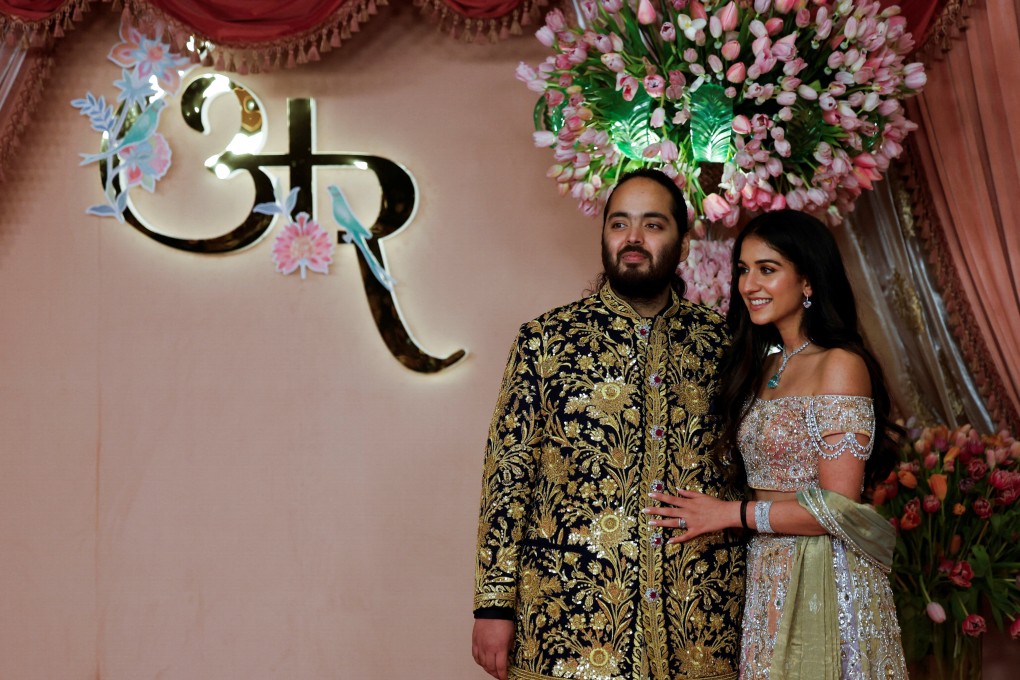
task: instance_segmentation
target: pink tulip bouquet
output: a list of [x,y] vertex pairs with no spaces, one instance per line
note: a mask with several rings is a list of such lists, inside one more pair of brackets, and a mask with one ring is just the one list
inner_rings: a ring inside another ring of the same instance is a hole
[[690,252],[686,261],[680,263],[677,272],[684,280],[687,285],[685,297],[690,301],[710,307],[724,316],[728,313],[730,301],[730,287],[732,275],[732,253],[735,239],[715,240],[698,239],[690,241]]
[[549,12],[536,37],[554,53],[535,68],[521,63],[516,76],[541,97],[535,111],[535,144],[553,149],[554,163],[547,172],[587,215],[596,215],[618,174],[640,166],[662,167],[685,192],[696,220],[736,225],[742,214],[785,208],[803,209],[838,223],[862,190],[870,188],[902,150],[903,137],[916,126],[905,118],[900,99],[917,93],[926,81],[921,63],[904,63],[914,44],[897,7],[884,8],[873,0],[578,0],[579,15],[570,21],[558,8]]
[[942,426],[909,431],[911,441],[904,444],[898,469],[873,491],[873,503],[897,528],[899,537],[891,576],[908,660],[929,656],[943,672],[940,677],[966,677],[975,664],[980,671],[980,637],[988,630],[987,613],[1000,629],[1007,628],[1014,639],[1020,638],[1020,443],[1005,431],[993,436],[981,436],[968,425],[952,430]]

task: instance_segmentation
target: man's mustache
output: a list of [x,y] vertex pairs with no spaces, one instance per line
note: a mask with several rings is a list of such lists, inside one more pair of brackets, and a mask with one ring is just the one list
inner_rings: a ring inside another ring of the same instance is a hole
[[619,250],[617,256],[618,260],[623,257],[626,253],[631,252],[639,253],[651,260],[651,254],[647,251],[641,247],[634,245],[636,246],[625,246]]

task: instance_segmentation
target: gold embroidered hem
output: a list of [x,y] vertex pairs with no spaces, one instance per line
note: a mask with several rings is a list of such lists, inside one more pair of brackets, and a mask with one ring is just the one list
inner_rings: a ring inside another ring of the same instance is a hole
[[[510,667],[508,676],[509,680],[562,680],[562,678],[555,676],[544,675]],[[737,672],[713,676],[697,676],[698,680],[738,680]],[[690,680],[695,676],[676,676],[675,678],[671,678],[671,680]]]
[[516,610],[516,635],[512,677],[587,680],[661,680],[733,677],[737,666],[741,604],[744,585],[744,543],[736,533],[722,532],[680,545],[666,545],[674,530],[651,528],[641,510],[649,504],[648,492],[684,488],[736,499],[738,493],[729,486],[729,463],[711,454],[722,424],[710,405],[717,388],[717,364],[726,342],[721,316],[674,296],[664,313],[644,319],[606,285],[598,294],[552,311],[522,326],[511,353],[489,434],[485,458],[478,538],[475,603],[507,605]]

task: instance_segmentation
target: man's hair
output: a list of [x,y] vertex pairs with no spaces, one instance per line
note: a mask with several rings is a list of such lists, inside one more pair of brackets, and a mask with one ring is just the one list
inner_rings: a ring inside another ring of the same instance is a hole
[[642,168],[625,173],[619,178],[605,203],[603,211],[603,227],[609,214],[609,205],[616,190],[627,182],[639,178],[648,179],[658,184],[668,191],[672,200],[671,213],[678,227],[679,235],[681,239],[685,236],[688,230],[688,215],[687,204],[682,191],[670,177],[660,170],[652,168]]

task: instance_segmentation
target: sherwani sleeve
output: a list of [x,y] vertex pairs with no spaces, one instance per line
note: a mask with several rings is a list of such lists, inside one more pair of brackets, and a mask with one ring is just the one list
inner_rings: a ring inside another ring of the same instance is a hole
[[510,354],[490,427],[485,454],[476,558],[476,574],[474,609],[489,614],[502,611],[509,619],[516,605],[520,546],[523,538],[535,480],[537,457],[542,425],[540,388],[537,359],[541,345],[541,329],[535,321],[522,326]]

